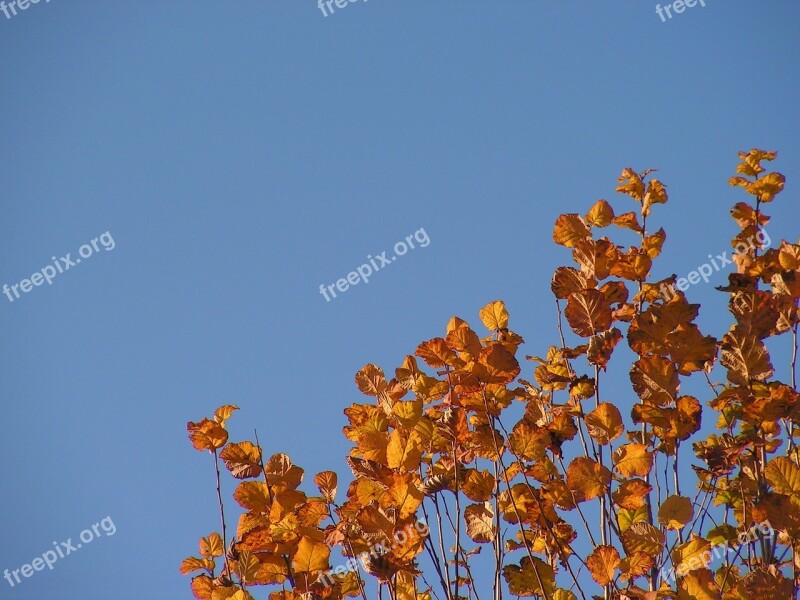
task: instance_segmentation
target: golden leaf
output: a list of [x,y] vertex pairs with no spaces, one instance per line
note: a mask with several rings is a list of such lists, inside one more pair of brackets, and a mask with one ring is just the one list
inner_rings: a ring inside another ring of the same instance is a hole
[[659,509],[658,514],[658,520],[661,525],[668,529],[679,530],[691,522],[694,512],[692,503],[690,499],[679,495],[672,495],[666,499]]
[[508,328],[508,322],[509,316],[504,304],[502,301],[498,300],[489,303],[479,311],[479,316],[485,327],[491,331],[495,331]]
[[355,377],[355,381],[358,388],[361,392],[368,396],[377,397],[386,390],[387,384],[384,373],[381,368],[373,364],[368,364],[358,371]]
[[615,547],[607,545],[601,545],[596,547],[592,553],[586,559],[586,565],[589,570],[591,575],[595,582],[602,586],[608,585],[615,579],[614,574],[620,563],[620,555]]
[[601,199],[594,204],[585,217],[585,221],[589,227],[598,227],[600,228],[608,226],[612,221],[614,217],[614,211],[610,204],[606,201]]
[[242,479],[258,477],[262,475],[261,458],[261,452],[259,448],[250,442],[245,441],[238,443],[230,443],[222,450],[219,456],[224,462],[226,466],[233,476],[238,479]]
[[519,596],[527,597],[532,596],[539,596],[552,597],[555,586],[555,575],[552,567],[537,557],[531,561],[530,557],[524,555],[519,566],[514,564],[503,567],[503,574],[508,584],[510,593]]
[[296,573],[312,573],[327,570],[330,553],[330,549],[323,543],[314,540],[304,535],[300,540],[297,550],[294,555],[292,561],[292,567]]
[[200,555],[206,558],[211,558],[223,555],[224,551],[223,543],[221,537],[218,533],[212,533],[207,537],[199,539]]
[[472,504],[466,507],[464,511],[464,517],[467,528],[467,533],[471,539],[477,543],[489,543],[495,540],[495,531],[494,514],[491,503],[487,502],[483,504]]
[[314,476],[314,480],[324,500],[328,503],[333,503],[336,495],[338,482],[338,477],[336,473],[332,471],[323,471]]
[[604,402],[600,404],[590,413],[585,417],[585,421],[588,433],[593,438],[601,445],[606,445],[621,435],[624,431],[624,426],[619,409],[611,403]]
[[190,422],[187,423],[187,429],[191,443],[196,449],[201,451],[206,450],[213,451],[224,446],[228,438],[228,433],[224,427],[218,422],[207,419],[204,419],[198,423]]
[[569,214],[563,214],[558,217],[555,224],[553,235],[553,239],[557,244],[572,248],[581,240],[591,239],[591,233],[581,217],[577,214],[571,213]]
[[580,336],[589,337],[597,333],[607,330],[611,327],[612,320],[611,315],[612,311],[609,302],[599,290],[590,289],[574,293],[569,298],[564,314],[573,330]]
[[622,475],[626,477],[638,476],[643,477],[649,473],[652,467],[653,456],[645,444],[629,443],[618,448],[613,452],[612,457],[616,470]]
[[585,457],[576,457],[567,468],[567,487],[574,495],[577,502],[587,501],[604,494],[610,484],[612,476],[609,470],[595,461]]

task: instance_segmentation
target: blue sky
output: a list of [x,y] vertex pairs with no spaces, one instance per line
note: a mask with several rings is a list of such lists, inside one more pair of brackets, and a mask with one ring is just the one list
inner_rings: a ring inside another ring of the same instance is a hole
[[[477,310],[501,297],[511,312],[511,327],[526,338],[525,354],[540,354],[557,339],[549,277],[570,255],[551,243],[552,225],[559,212],[583,212],[603,196],[622,212],[635,207],[613,191],[621,168],[658,168],[672,199],[649,222],[669,234],[656,276],[686,273],[728,247],[736,227],[726,214],[745,194],[726,186],[741,150],[756,146],[781,151],[775,167],[788,175],[787,192],[771,207],[770,237],[797,239],[800,163],[797,2],[712,0],[661,23],[653,2],[554,2],[359,1],[325,18],[313,1],[52,2],[0,19],[1,192],[0,283],[14,284],[107,231],[116,243],[11,303],[1,295],[3,418],[0,569],[14,569],[110,515],[117,533],[100,538],[13,588],[0,579],[0,598],[85,600],[189,599],[188,580],[177,573],[178,564],[217,523],[212,464],[186,440],[185,425],[230,402],[242,407],[230,424],[236,438],[249,437],[255,425],[268,452],[286,451],[309,475],[328,468],[346,473],[343,407],[360,400],[352,375],[370,361],[391,372],[421,341],[441,334],[450,316],[459,315],[478,327]],[[318,291],[423,227],[431,241],[328,303]],[[706,284],[688,291],[690,300],[717,304],[701,313],[701,326],[719,336],[727,326],[721,296]],[[620,377],[615,404],[628,407],[634,399],[625,377]]]

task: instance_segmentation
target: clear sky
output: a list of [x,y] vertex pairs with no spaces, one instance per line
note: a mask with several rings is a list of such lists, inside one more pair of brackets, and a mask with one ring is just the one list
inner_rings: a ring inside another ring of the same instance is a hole
[[[235,439],[248,438],[256,425],[268,453],[286,451],[310,475],[328,468],[346,475],[343,407],[361,399],[352,375],[370,361],[391,372],[422,340],[441,335],[450,316],[459,315],[480,328],[476,312],[490,300],[505,299],[513,328],[528,341],[520,355],[542,353],[557,340],[549,281],[554,267],[569,262],[568,252],[551,244],[552,225],[559,212],[585,212],[598,197],[631,211],[631,201],[613,192],[621,168],[659,168],[672,198],[650,221],[669,235],[655,275],[685,274],[727,246],[737,226],[727,217],[730,205],[747,197],[726,185],[742,148],[779,149],[776,167],[788,176],[787,190],[772,207],[771,238],[797,237],[800,152],[798,64],[800,3],[793,0],[709,0],[662,23],[652,0],[486,1],[360,0],[325,17],[312,0],[184,0],[123,2],[51,0],[0,19],[0,284],[13,285],[98,238],[96,253],[11,302],[0,295],[3,484],[0,493],[0,569],[15,569],[108,516],[116,528],[13,588],[0,579],[0,597],[21,600],[170,600],[192,597],[177,565],[218,522],[210,458],[191,449],[184,426],[228,402],[242,407],[230,424]],[[430,240],[329,302],[318,291],[422,228]],[[728,325],[722,298],[710,284],[691,287],[690,300],[718,304],[702,313],[701,326],[719,336]],[[623,364],[616,404],[634,403]]]

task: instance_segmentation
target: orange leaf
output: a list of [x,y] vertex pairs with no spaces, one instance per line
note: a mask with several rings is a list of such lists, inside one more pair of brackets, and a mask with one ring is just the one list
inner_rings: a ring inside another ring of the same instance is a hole
[[590,413],[585,417],[585,421],[588,433],[601,445],[609,444],[613,440],[620,436],[624,431],[624,426],[619,409],[611,403],[604,402],[600,404]]
[[336,473],[332,471],[324,471],[314,476],[314,481],[326,502],[333,503],[336,495],[338,481],[338,477]]
[[611,325],[611,307],[602,293],[594,288],[570,295],[564,314],[572,329],[580,336],[587,337],[609,329]]
[[555,224],[553,235],[553,239],[556,243],[570,248],[575,246],[579,241],[591,239],[591,233],[581,217],[577,214],[572,213],[568,214],[563,214],[558,217]]
[[261,461],[261,452],[259,448],[250,442],[245,441],[240,443],[230,443],[222,450],[219,456],[224,462],[226,466],[233,476],[238,479],[242,479],[258,477],[262,474]]
[[613,452],[612,457],[616,470],[625,477],[639,476],[644,477],[651,471],[653,457],[652,452],[648,451],[645,444],[629,443],[618,448]]
[[600,585],[605,586],[614,581],[614,574],[620,563],[620,555],[615,547],[607,545],[601,545],[596,547],[592,553],[586,559],[586,564],[594,581]]
[[187,423],[187,429],[191,443],[196,449],[201,451],[206,450],[213,451],[224,446],[228,438],[228,433],[222,425],[214,421],[208,419],[204,419],[197,423],[191,422]]
[[595,203],[585,217],[585,220],[589,227],[606,227],[611,223],[614,217],[614,211],[610,204],[605,200],[601,199]]
[[585,501],[603,495],[610,484],[612,476],[609,470],[595,461],[584,457],[579,457],[574,459],[567,469],[567,487],[574,495],[577,502]]

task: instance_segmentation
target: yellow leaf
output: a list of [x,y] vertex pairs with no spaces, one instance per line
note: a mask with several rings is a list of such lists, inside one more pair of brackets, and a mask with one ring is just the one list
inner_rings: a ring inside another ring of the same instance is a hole
[[300,541],[292,561],[292,565],[295,572],[302,573],[306,572],[311,573],[327,570],[330,553],[330,549],[323,543],[314,540],[304,535]]
[[493,495],[496,485],[496,480],[493,474],[487,470],[480,471],[473,469],[467,469],[459,482],[461,489],[468,498],[474,502],[484,502],[489,500]]
[[645,187],[641,177],[630,168],[625,168],[618,179],[619,186],[616,189],[617,192],[626,194],[638,201],[642,201],[645,191]]
[[413,471],[419,468],[422,451],[422,441],[420,435],[414,429],[409,432],[404,432],[398,429],[394,429],[390,435],[387,450],[387,463],[390,468],[408,471]]
[[523,556],[519,566],[513,564],[503,567],[503,574],[508,584],[509,590],[513,595],[528,597],[537,595],[551,598],[555,587],[555,577],[553,568],[548,564],[535,556],[532,562],[529,556]]
[[213,568],[213,563],[207,559],[202,559],[194,557],[190,557],[182,561],[179,570],[181,574],[186,575],[195,571],[200,570]]
[[790,459],[786,457],[779,457],[770,461],[766,468],[766,478],[775,492],[789,496],[800,496],[800,467]]
[[224,551],[223,543],[220,535],[215,532],[205,538],[201,538],[199,543],[201,556],[207,558],[211,558],[223,555]]
[[614,211],[610,204],[605,200],[601,199],[594,204],[585,217],[585,220],[589,227],[606,227],[611,223],[614,217]]
[[265,513],[269,512],[271,503],[265,482],[253,481],[242,481],[236,489],[233,494],[234,499],[244,508],[251,511]]
[[721,594],[718,586],[714,580],[713,575],[709,569],[700,569],[689,572],[681,579],[678,591],[678,600],[720,600]]
[[494,541],[495,537],[495,533],[494,514],[491,503],[487,502],[483,504],[474,504],[467,506],[464,512],[464,517],[467,527],[467,533],[471,539],[477,543],[488,543]]
[[711,555],[710,551],[711,545],[709,541],[695,534],[691,534],[690,539],[682,544],[678,545],[672,552],[672,562],[675,567],[676,572],[680,577],[689,571],[694,571],[708,565],[711,559]]
[[236,410],[238,410],[238,406],[234,405],[223,405],[216,410],[214,414],[214,421],[221,424],[224,428],[225,423]]
[[498,300],[485,305],[479,312],[479,316],[485,327],[491,331],[495,331],[508,328],[508,322],[509,316],[504,304],[502,301]]
[[[630,555],[635,552],[643,552],[650,555],[658,555],[662,550],[664,546],[665,538],[662,531],[646,522],[640,521],[632,524],[626,529],[622,536],[622,540],[626,553]],[[646,517],[646,509],[642,509],[645,519]]]
[[659,509],[658,514],[658,520],[661,525],[668,529],[679,530],[691,522],[693,515],[693,506],[690,499],[679,495],[672,495],[666,499]]

